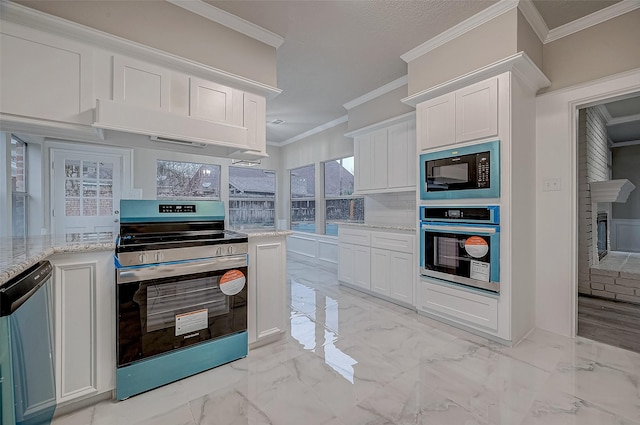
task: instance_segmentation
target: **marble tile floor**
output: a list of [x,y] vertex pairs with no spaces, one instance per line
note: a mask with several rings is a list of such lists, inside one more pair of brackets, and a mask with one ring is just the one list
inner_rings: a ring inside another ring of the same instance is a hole
[[610,425],[640,425],[640,354],[581,338],[570,339],[537,329],[515,347],[505,347],[427,318],[409,310],[337,285],[335,271],[297,261],[288,261],[290,324],[288,331],[281,341],[251,351],[245,358],[121,402],[105,401],[54,419],[54,425],[363,425],[405,424],[452,425],[535,425],[539,424]]

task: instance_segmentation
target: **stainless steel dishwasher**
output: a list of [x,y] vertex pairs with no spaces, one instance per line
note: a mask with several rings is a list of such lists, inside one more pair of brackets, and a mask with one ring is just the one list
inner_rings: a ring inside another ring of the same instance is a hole
[[0,424],[5,425],[43,425],[50,424],[56,407],[56,393],[55,388],[52,293],[52,266],[49,261],[42,261],[0,286]]

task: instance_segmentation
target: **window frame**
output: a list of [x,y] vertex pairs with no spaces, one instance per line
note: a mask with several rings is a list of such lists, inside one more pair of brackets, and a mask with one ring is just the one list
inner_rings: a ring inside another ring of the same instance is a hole
[[[363,212],[363,216],[362,220],[335,220],[336,221],[346,221],[356,223],[364,223],[364,195],[360,195],[354,194],[355,190],[355,181],[356,177],[355,162],[355,155],[353,155],[322,161],[322,181],[323,197],[322,201],[323,205],[323,209],[324,225],[322,226],[324,235],[333,236],[337,236],[337,230],[335,235],[327,233],[327,227],[330,222],[334,220],[329,220],[327,210],[327,202],[337,200],[351,200],[362,199],[363,207],[362,205]],[[348,158],[352,158],[354,162],[354,166],[353,179],[354,179],[353,190],[350,195],[333,196],[335,195],[327,196],[326,171],[326,164],[336,161],[341,161]]]
[[[29,235],[29,207],[30,201],[28,175],[28,144],[23,140],[13,134],[8,134],[8,150],[9,154],[7,160],[8,172],[10,179],[11,198],[7,200],[10,213],[10,227],[8,231],[14,241],[21,240],[26,243],[26,240]],[[21,145],[22,149],[22,190],[18,190],[17,185],[13,184],[14,177],[12,169],[13,161],[13,147],[14,141]],[[15,220],[15,209],[16,205],[20,200],[23,205],[23,224],[22,233],[19,235],[16,234]]]
[[[317,234],[318,226],[318,195],[316,189],[316,184],[317,174],[316,163],[312,163],[289,169],[289,220],[289,230],[307,233]],[[314,192],[312,197],[294,197],[292,187],[292,173],[296,170],[302,169],[308,167],[313,167],[314,185]],[[293,229],[293,202],[302,202],[300,201],[313,202],[314,219],[308,223],[313,223],[313,231],[308,231],[297,229]]]

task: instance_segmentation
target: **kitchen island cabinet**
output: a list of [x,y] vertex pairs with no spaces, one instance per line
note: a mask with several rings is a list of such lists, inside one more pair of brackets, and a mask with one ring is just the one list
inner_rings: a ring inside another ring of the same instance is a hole
[[294,232],[288,231],[246,231],[249,241],[248,258],[248,323],[249,345],[251,349],[277,340],[284,334],[287,328],[286,277],[286,237]]

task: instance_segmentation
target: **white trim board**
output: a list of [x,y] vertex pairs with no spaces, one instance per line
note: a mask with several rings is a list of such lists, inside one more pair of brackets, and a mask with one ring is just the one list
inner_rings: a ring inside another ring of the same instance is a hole
[[245,20],[230,13],[199,0],[165,0],[168,2],[231,29],[259,41],[269,45],[277,49],[284,43],[284,38],[251,22]]
[[401,77],[363,95],[344,104],[343,103],[343,107],[348,110],[381,96],[394,90],[398,88],[408,84],[408,75],[404,75],[406,76]]
[[281,147],[294,143],[318,133],[331,128],[348,121],[348,117],[349,116],[345,115],[341,117],[331,121],[307,131],[284,141],[280,143],[272,142],[267,141],[267,144],[272,146]]

